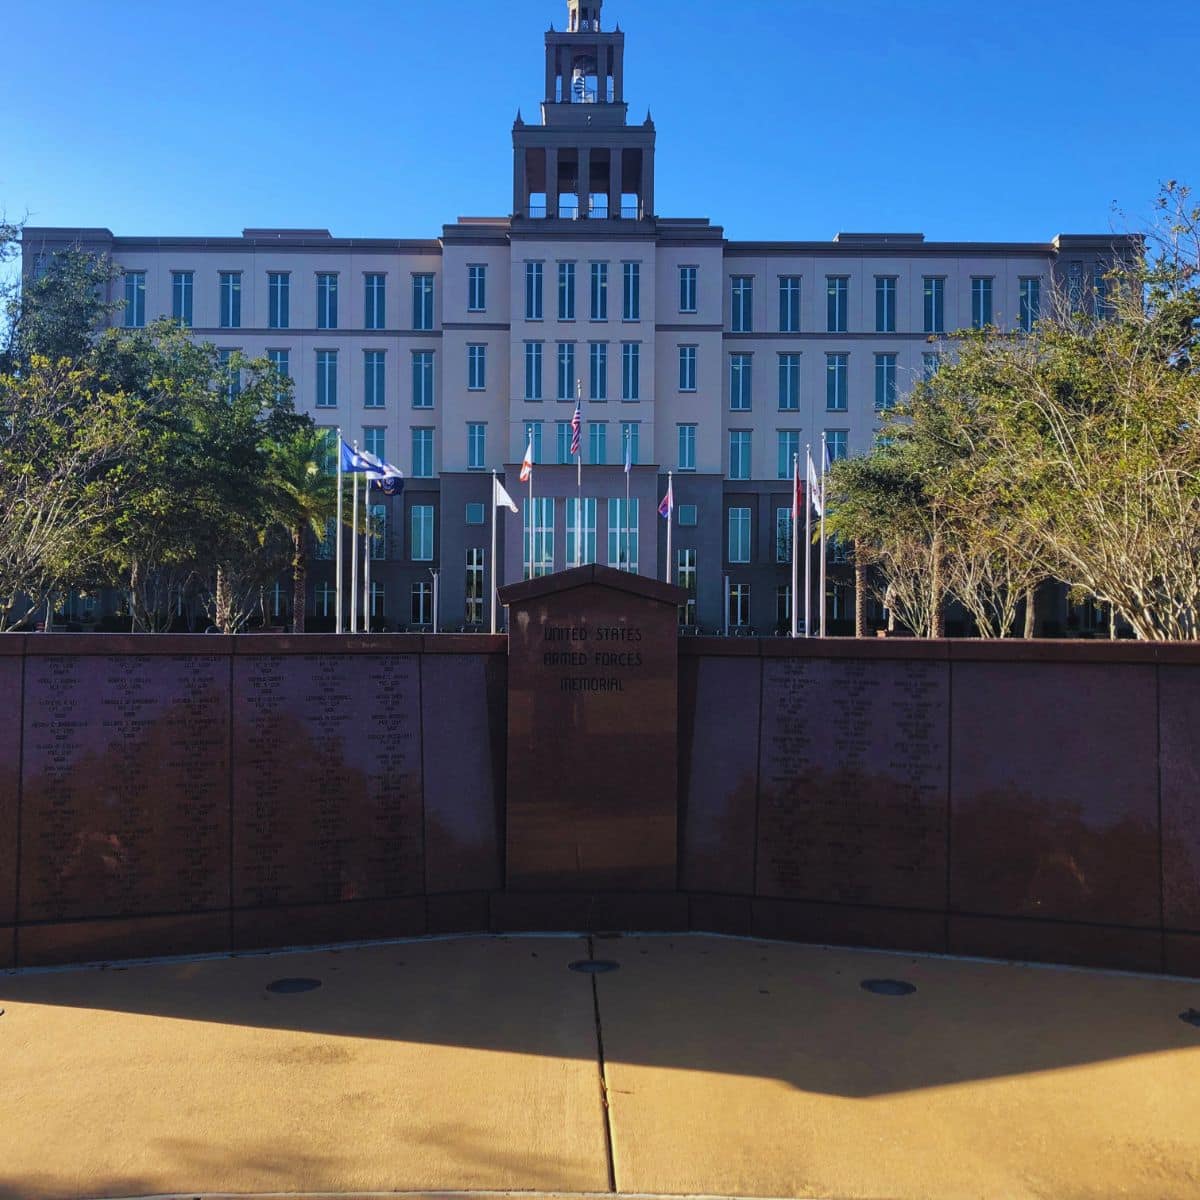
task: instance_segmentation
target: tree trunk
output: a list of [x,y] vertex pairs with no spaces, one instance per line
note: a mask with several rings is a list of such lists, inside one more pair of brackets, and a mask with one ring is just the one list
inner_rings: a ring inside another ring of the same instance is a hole
[[941,535],[935,532],[932,543],[931,584],[931,608],[929,637],[945,638],[945,615],[943,597],[941,558]]
[[293,633],[304,633],[306,620],[306,557],[304,551],[304,529],[299,527],[293,531],[293,616],[292,629]]
[[223,633],[231,633],[231,610],[232,606],[229,583],[223,568],[218,565],[217,570],[214,596],[215,604],[215,622],[219,630]]
[[866,616],[867,586],[867,566],[856,558],[854,566],[855,590],[855,638],[863,638],[867,637]]
[[1035,627],[1035,603],[1036,589],[1031,587],[1026,590],[1025,597],[1025,612],[1023,636],[1027,641],[1033,639]]

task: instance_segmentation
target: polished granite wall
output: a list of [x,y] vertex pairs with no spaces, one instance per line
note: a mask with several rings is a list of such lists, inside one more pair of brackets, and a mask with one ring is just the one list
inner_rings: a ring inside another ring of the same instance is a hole
[[[685,638],[678,641],[678,869],[650,886],[587,891],[506,876],[507,641],[479,636],[134,637],[111,635],[7,635],[0,649],[0,967],[495,929],[711,930],[771,937],[1200,974],[1200,648],[1095,642],[951,642]],[[529,741],[530,753],[573,754],[586,771],[588,747],[558,738]],[[639,774],[630,771],[628,804],[638,802]]]

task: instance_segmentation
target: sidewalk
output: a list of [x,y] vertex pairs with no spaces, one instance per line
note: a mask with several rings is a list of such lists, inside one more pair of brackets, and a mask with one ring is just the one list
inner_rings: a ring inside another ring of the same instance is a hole
[[[0,976],[0,1199],[181,1195],[504,1191],[818,1197],[1179,1200],[1200,1196],[1200,1030],[1178,1016],[1200,1006],[1198,982],[694,936],[460,938],[297,953]],[[879,978],[905,980],[918,990],[901,996],[871,994],[860,982]],[[316,990],[280,994],[266,988],[280,978],[318,978]],[[619,963],[617,971],[587,975],[567,967],[590,956]]]

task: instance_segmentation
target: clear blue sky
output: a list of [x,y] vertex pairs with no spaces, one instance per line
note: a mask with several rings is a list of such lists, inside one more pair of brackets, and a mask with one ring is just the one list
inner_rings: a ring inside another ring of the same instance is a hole
[[[626,90],[635,122],[651,108],[658,130],[657,208],[663,215],[711,217],[733,238],[825,239],[840,231],[916,230],[934,239],[1045,240],[1057,233],[1135,228],[1163,179],[1176,177],[1200,187],[1200,125],[1195,116],[1196,72],[1200,64],[1200,4],[1184,2],[909,0],[605,0],[605,22],[627,32]],[[337,236],[432,237],[458,215],[504,215],[511,209],[511,123],[518,107],[535,120],[543,79],[542,33],[566,22],[564,0],[338,0],[334,2],[131,0],[10,0],[3,23],[7,51],[0,81],[0,210],[36,225],[103,225],[125,235],[230,235],[247,226],[327,227]]]

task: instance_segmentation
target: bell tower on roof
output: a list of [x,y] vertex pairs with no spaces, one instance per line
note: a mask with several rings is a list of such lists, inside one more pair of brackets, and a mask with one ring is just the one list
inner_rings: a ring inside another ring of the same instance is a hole
[[603,0],[567,0],[567,28],[561,32],[552,27],[545,35],[545,76],[540,125],[526,125],[519,115],[513,129],[514,159],[514,220],[650,220],[653,215],[655,129],[648,115],[644,125],[629,127],[624,92],[624,32],[604,29],[602,17]]

